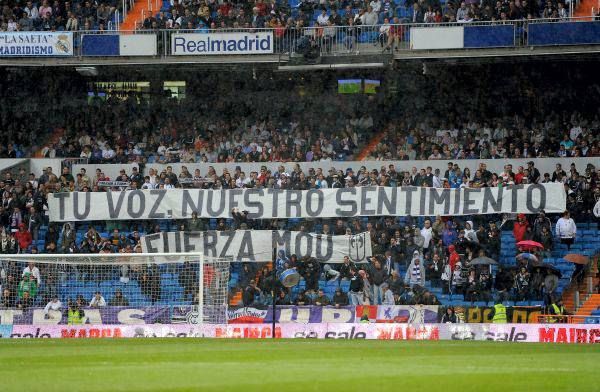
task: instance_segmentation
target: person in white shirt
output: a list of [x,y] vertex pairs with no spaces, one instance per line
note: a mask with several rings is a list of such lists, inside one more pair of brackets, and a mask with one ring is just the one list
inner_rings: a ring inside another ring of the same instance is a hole
[[325,8],[323,8],[320,15],[317,18],[317,24],[322,27],[327,26],[329,22],[329,17]]
[[236,187],[240,188],[244,188],[250,181],[250,179],[246,177],[245,172],[240,172],[240,174],[238,178],[236,180]]
[[428,218],[424,223],[424,227],[421,230],[421,234],[424,238],[423,249],[424,254],[428,253],[429,246],[432,239],[432,231],[431,222]]
[[142,184],[141,189],[151,189],[149,190],[155,189],[155,185],[153,185],[150,181],[150,177],[148,176],[147,175],[144,179],[144,183]]
[[106,302],[105,300],[99,291],[97,292],[96,292],[89,305],[91,307],[104,307],[106,306]]
[[102,151],[102,158],[106,160],[109,160],[115,157],[116,154],[114,150],[107,144],[103,150]]
[[372,0],[369,4],[373,10],[374,12],[379,13],[381,9],[381,2],[378,0]]
[[57,298],[59,297],[54,296],[50,302],[48,302],[44,309],[44,315],[51,317],[49,313],[50,310],[57,311],[61,311],[62,309],[62,302]]
[[441,178],[440,177],[440,171],[439,169],[435,169],[435,173],[433,177],[433,187],[436,188],[443,188],[443,183]]
[[562,244],[566,244],[569,251],[571,246],[575,241],[577,228],[574,220],[570,216],[569,211],[565,211],[560,219],[557,221],[555,230],[556,234]]
[[387,283],[383,283],[381,286],[382,292],[383,290],[382,301],[382,305],[395,305],[395,302],[393,294],[389,287]]
[[175,186],[172,184],[171,183],[169,178],[165,178],[164,189],[175,189]]
[[36,278],[38,287],[40,286],[41,282],[41,277],[39,269],[37,268],[33,262],[29,262],[27,267],[25,267],[23,271],[22,276],[25,276],[25,274],[29,274],[34,276]]

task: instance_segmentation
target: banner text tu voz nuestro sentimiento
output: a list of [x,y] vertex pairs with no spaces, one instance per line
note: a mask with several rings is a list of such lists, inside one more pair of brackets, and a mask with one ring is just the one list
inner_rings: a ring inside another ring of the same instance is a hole
[[138,190],[114,192],[77,192],[52,194],[48,200],[50,221],[127,220],[146,219],[188,219],[195,211],[202,218],[230,218],[232,209],[247,210],[251,219],[354,217],[361,216],[401,216],[470,215],[504,213],[520,213],[533,214],[543,209],[548,213],[559,213],[565,210],[566,196],[562,184],[556,183],[521,185],[499,188],[474,188],[446,189],[411,187],[369,187],[302,190],[262,189],[242,189],[210,190],[198,189]]

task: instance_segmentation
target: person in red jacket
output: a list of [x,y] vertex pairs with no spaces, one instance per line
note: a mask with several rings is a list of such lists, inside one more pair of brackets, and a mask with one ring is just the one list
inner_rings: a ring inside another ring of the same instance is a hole
[[452,272],[454,271],[456,264],[460,261],[460,257],[458,253],[457,253],[454,245],[449,245],[448,249],[449,251],[449,264]]
[[32,237],[30,232],[25,229],[25,225],[26,224],[22,223],[18,225],[18,230],[15,234],[15,238],[19,246],[19,249],[24,250],[26,250],[32,243]]
[[514,224],[513,230],[513,234],[516,242],[518,243],[518,242],[522,241],[525,235],[527,228],[529,225],[528,221],[526,219],[525,214],[520,213],[517,217],[517,221]]

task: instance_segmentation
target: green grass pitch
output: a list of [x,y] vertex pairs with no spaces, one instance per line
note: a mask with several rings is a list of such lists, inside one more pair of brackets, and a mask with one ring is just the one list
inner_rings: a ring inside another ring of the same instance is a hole
[[389,391],[504,391],[600,391],[600,345],[575,345],[441,341],[431,342],[331,340],[264,340],[170,339],[79,340],[0,340],[0,391],[90,391],[281,391],[362,391],[366,392]]

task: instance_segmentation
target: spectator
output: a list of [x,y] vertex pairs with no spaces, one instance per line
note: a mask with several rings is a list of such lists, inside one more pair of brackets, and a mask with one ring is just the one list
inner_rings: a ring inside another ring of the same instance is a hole
[[106,306],[106,302],[104,298],[98,290],[90,302],[89,307],[96,308],[100,307],[104,307]]
[[339,286],[335,292],[333,298],[332,304],[337,308],[341,307],[342,306],[347,306],[349,303],[348,295],[344,292],[342,290]]
[[557,222],[555,231],[557,236],[562,244],[566,244],[569,251],[571,246],[575,241],[577,229],[576,225],[574,221],[570,216],[570,211],[565,211],[562,216]]
[[421,230],[420,233],[423,238],[423,246],[422,246],[424,255],[429,253],[429,247],[433,237],[433,229],[431,226],[431,222],[428,218],[424,222],[424,226]]
[[521,268],[515,279],[516,297],[518,301],[525,301],[530,299],[530,275],[525,267],[521,267]]
[[116,289],[113,297],[109,302],[109,306],[129,306],[129,302],[127,298],[123,295],[121,289]]
[[548,272],[545,277],[543,285],[544,289],[544,302],[546,306],[550,305],[555,295],[555,293],[558,287],[558,283],[559,279],[554,273]]
[[455,270],[456,265],[460,262],[460,256],[456,251],[456,249],[454,245],[450,245],[448,248],[449,254],[449,262],[450,270],[451,272]]
[[416,285],[423,287],[425,286],[425,271],[424,267],[421,262],[421,257],[419,252],[415,251],[413,254],[412,259],[405,276],[404,282],[412,288]]
[[387,275],[385,271],[382,267],[380,262],[375,256],[371,260],[370,272],[369,274],[371,279],[372,287],[372,293],[371,297],[373,301],[372,304],[376,305],[380,304],[383,297],[381,286],[385,281],[387,279]]
[[382,292],[382,296],[383,300],[382,301],[382,305],[394,305],[395,301],[393,293],[390,289],[388,285],[385,283],[381,285]]
[[323,268],[323,272],[325,280],[333,282],[338,280],[340,276],[340,273],[331,267],[330,265],[326,264]]
[[244,307],[248,307],[253,305],[255,300],[255,297],[261,294],[261,290],[256,286],[256,284],[255,280],[251,280],[247,287],[244,289],[242,299]]
[[22,278],[18,286],[18,296],[21,300],[27,292],[27,301],[33,302],[33,299],[36,297],[38,289],[37,282],[34,276],[29,273],[25,273]]
[[358,275],[355,269],[351,269],[350,272],[351,276],[349,290],[348,294],[351,305],[364,305],[364,291],[363,293],[364,286],[364,282],[362,278]]
[[319,289],[318,291],[318,295],[314,302],[315,305],[320,306],[326,306],[330,304],[330,300],[325,294],[323,289]]
[[516,243],[523,241],[528,227],[529,225],[526,219],[525,214],[518,214],[517,219],[518,220],[514,223],[513,232],[514,237]]
[[[50,310],[54,311],[55,312],[60,312],[62,309],[62,303],[59,299],[58,296],[53,296],[52,300],[45,305],[44,309],[44,313],[45,317],[50,318],[54,317],[50,314]],[[60,314],[59,318],[61,318],[63,314]]]
[[22,276],[24,276],[28,274],[34,277],[36,281],[38,288],[41,284],[41,276],[40,271],[38,267],[36,267],[34,262],[29,262],[27,267],[23,268]]
[[289,296],[285,291],[281,290],[279,290],[279,293],[276,301],[276,305],[290,305],[292,304]]
[[33,306],[34,300],[29,291],[24,291],[19,297],[19,298],[16,305],[17,308],[24,310],[31,308]]
[[387,283],[389,289],[394,293],[392,294],[400,294],[403,292],[404,288],[404,283],[402,279],[400,277],[398,270],[393,270],[391,274],[388,278],[386,282],[386,285]]
[[2,291],[2,296],[0,299],[0,308],[7,309],[14,308],[16,305],[16,299],[14,295],[12,293],[10,289],[4,288]]
[[305,281],[306,289],[316,291],[318,288],[318,281],[320,273],[320,266],[318,262],[313,258],[308,257],[303,260],[298,269],[298,271],[301,275]]
[[307,306],[312,304],[312,301],[306,290],[301,292],[300,292],[297,297],[295,303],[295,305],[300,306]]
[[450,306],[448,306],[440,322],[441,323],[443,324],[448,323],[457,323],[459,322],[457,317],[455,313],[454,307]]

